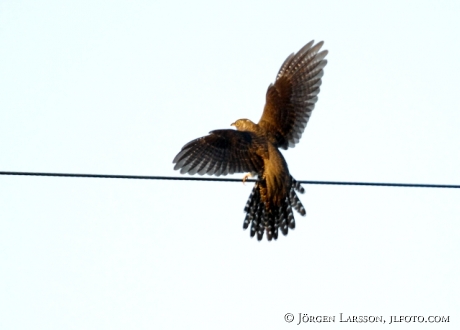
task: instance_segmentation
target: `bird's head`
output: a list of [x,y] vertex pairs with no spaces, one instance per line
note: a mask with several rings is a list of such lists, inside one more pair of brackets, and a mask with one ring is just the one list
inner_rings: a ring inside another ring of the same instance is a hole
[[252,120],[246,119],[238,119],[238,120],[231,124],[231,126],[235,126],[237,130],[242,131],[254,131],[256,128],[256,124],[251,121]]

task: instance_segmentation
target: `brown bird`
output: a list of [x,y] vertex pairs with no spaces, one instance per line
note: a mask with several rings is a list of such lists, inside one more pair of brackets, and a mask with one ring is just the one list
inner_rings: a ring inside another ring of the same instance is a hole
[[[245,207],[246,215],[243,226],[244,230],[251,224],[250,235],[262,239],[265,231],[269,240],[278,238],[278,229],[286,236],[289,228],[294,229],[295,223],[292,207],[304,216],[306,212],[295,191],[303,193],[305,189],[290,175],[287,163],[278,148],[294,147],[301,137],[317,101],[326,60],[327,50],[320,51],[323,41],[314,45],[312,40],[296,53],[291,55],[285,60],[278,73],[275,83],[269,86],[266,95],[266,102],[262,116],[257,125],[249,119],[240,119],[232,124],[238,130],[226,129],[211,131],[209,135],[194,140],[186,144],[173,160],[175,170],[180,169],[180,173],[217,175],[217,176],[243,172],[249,172],[258,177]],[[243,178],[244,182],[248,175]]]

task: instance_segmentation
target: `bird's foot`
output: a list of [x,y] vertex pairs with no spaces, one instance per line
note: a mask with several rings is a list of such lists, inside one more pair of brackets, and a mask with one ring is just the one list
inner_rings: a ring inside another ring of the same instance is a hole
[[245,174],[242,181],[243,181],[243,184],[245,184],[246,180],[250,177],[252,177],[251,173],[246,173],[248,174]]

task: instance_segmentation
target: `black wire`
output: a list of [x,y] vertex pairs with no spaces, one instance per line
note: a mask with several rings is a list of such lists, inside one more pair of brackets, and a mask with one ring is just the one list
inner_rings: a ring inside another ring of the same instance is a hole
[[[27,172],[12,172],[0,171],[0,175],[29,176],[61,177],[97,178],[120,179],[132,179],[155,180],[173,180],[196,181],[207,181],[230,182],[242,182],[242,179],[223,178],[207,177],[209,178],[201,177],[191,177],[183,176],[179,177],[159,176],[148,176],[126,175],[116,175],[94,174],[84,174],[62,173]],[[367,186],[407,187],[422,188],[455,188],[459,189],[460,185],[425,184],[395,183],[362,182],[325,181],[295,180],[298,182],[304,184],[329,185],[344,185]],[[257,180],[249,179],[245,182],[254,182]]]

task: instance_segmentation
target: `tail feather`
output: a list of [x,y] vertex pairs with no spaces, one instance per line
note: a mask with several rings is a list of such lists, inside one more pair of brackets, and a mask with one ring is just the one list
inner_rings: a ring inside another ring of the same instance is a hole
[[292,191],[292,187],[293,188],[300,193],[302,193],[302,195],[305,191],[304,189],[299,182],[297,182],[291,175],[291,183],[292,181],[291,188]]
[[243,229],[247,229],[249,225],[252,221],[254,219],[255,213],[256,213],[258,204],[257,201],[260,200],[260,196],[258,197],[254,195],[259,194],[259,191],[255,185],[251,193],[244,209],[245,213],[246,211],[246,216],[243,225]]
[[297,195],[296,196],[295,190],[291,188],[290,193],[290,203],[291,205],[297,212],[303,216],[305,216],[306,212],[306,211]]
[[261,189],[264,182],[257,181],[249,197],[244,210],[246,214],[242,228],[247,229],[250,225],[250,237],[257,236],[258,241],[262,240],[265,232],[269,241],[278,239],[279,229],[283,235],[287,235],[289,230],[295,228],[295,221],[293,213],[293,208],[303,216],[307,213],[295,191],[303,193],[304,189],[300,184],[291,177],[291,186],[288,194],[279,206],[269,206],[261,200]]

